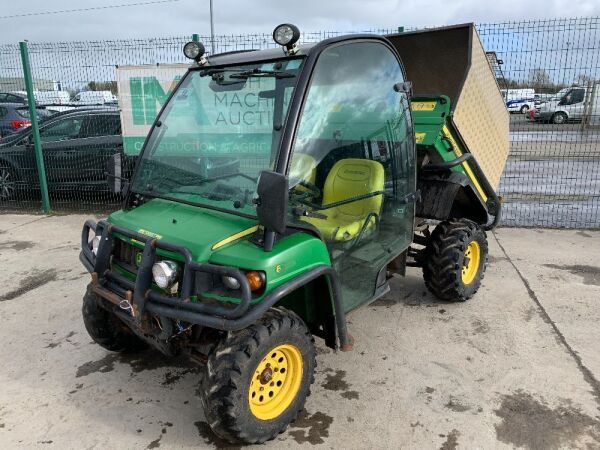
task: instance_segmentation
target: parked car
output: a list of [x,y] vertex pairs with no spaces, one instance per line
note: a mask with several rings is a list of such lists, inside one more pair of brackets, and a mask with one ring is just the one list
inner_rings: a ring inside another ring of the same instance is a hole
[[[581,121],[584,115],[586,106],[586,102],[592,91],[582,87],[572,87],[566,89],[564,95],[539,105],[532,117],[533,121],[550,122],[556,124],[561,124],[576,121]],[[597,114],[596,109],[597,105],[591,105],[593,110],[589,114]]]
[[116,105],[117,101],[117,97],[113,93],[109,91],[84,91],[75,95],[72,104],[85,105],[97,105],[114,104]]
[[28,96],[15,93],[9,92],[10,93],[4,92],[0,92],[0,103],[10,103],[27,104],[27,97]]
[[[54,115],[40,122],[40,134],[49,190],[66,190],[81,191],[86,190],[103,191],[108,190],[106,173],[108,160],[117,153],[122,154],[123,150],[119,112],[113,108],[84,109],[80,108]],[[0,200],[14,199],[18,190],[39,186],[39,182],[31,129],[27,128],[0,140]],[[125,158],[128,163],[127,167],[133,167],[133,158]]]
[[528,110],[534,107],[535,97],[535,90],[530,88],[523,89],[502,89],[501,92],[509,112],[518,112],[524,114],[526,114]]
[[[70,94],[66,91],[34,91],[34,97],[37,105],[64,105],[70,103],[71,99]],[[23,98],[23,103],[27,103],[27,93],[24,91],[14,91],[9,94],[14,95]]]
[[[29,110],[27,106],[20,103],[0,103],[0,137],[10,135],[31,124]],[[39,120],[51,116],[52,112],[47,110],[43,107],[36,107],[37,111],[37,116]]]

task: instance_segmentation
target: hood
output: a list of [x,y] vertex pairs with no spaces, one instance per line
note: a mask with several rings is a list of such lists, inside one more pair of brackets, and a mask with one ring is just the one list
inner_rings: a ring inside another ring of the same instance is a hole
[[202,207],[188,205],[161,199],[154,199],[141,206],[128,211],[122,210],[109,215],[108,222],[142,234],[155,237],[171,243],[187,247],[192,253],[196,261],[205,262],[209,260],[211,253],[219,248],[237,240],[251,235],[256,229],[258,221],[216,211],[212,211]]

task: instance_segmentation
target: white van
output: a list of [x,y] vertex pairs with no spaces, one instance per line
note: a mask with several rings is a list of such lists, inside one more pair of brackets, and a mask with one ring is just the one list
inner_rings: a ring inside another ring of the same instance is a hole
[[117,102],[117,97],[110,91],[84,91],[75,95],[73,100],[73,104],[80,105],[93,105],[116,104]]
[[527,110],[534,108],[535,98],[535,90],[531,88],[525,88],[521,89],[502,89],[501,91],[507,106],[508,112],[519,112],[525,114],[529,111]]
[[561,124],[574,121],[581,121],[588,107],[587,115],[594,116],[600,113],[600,107],[598,99],[600,88],[600,83],[588,88],[575,86],[567,89],[560,98],[556,98],[540,105],[538,110],[534,114],[533,119],[536,121],[550,122],[556,124]]
[[[41,106],[52,105],[64,105],[70,103],[70,94],[66,91],[34,91],[34,96],[36,103]],[[24,91],[14,91],[11,93],[27,98],[27,93]]]

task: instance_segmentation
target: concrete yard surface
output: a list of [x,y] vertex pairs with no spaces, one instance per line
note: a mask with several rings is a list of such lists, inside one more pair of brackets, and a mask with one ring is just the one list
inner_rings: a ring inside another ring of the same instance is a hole
[[[472,300],[459,304],[439,302],[426,291],[419,269],[410,269],[407,278],[393,277],[391,293],[349,316],[349,329],[355,340],[353,352],[332,352],[317,339],[318,365],[312,393],[300,418],[265,448],[412,448],[416,449],[505,448],[549,449],[562,448],[600,448],[600,231],[591,231],[502,228],[488,234],[491,255],[482,288]],[[209,432],[197,394],[201,370],[184,359],[169,359],[152,350],[136,355],[113,354],[92,343],[81,320],[81,299],[90,277],[78,261],[80,230],[86,216],[0,215],[0,341],[0,448],[82,449],[213,448],[226,445]]]

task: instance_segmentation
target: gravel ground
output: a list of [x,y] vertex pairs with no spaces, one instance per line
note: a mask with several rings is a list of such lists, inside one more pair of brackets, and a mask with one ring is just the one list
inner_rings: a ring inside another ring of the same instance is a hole
[[[489,234],[490,260],[483,286],[475,298],[464,304],[441,303],[426,292],[418,270],[411,270],[406,278],[393,278],[390,294],[349,316],[349,328],[356,341],[353,353],[334,353],[318,342],[318,366],[313,392],[300,419],[267,447],[368,448],[515,448],[541,449],[564,448],[600,448],[600,355],[598,351],[600,314],[597,304],[600,293],[600,232],[503,228]],[[1,358],[0,382],[0,448],[100,448],[214,448],[224,445],[208,431],[196,393],[200,371],[187,361],[167,359],[152,350],[136,356],[113,355],[91,342],[81,322],[80,301],[89,277],[77,259],[80,228],[85,216],[0,215],[0,276]]]

